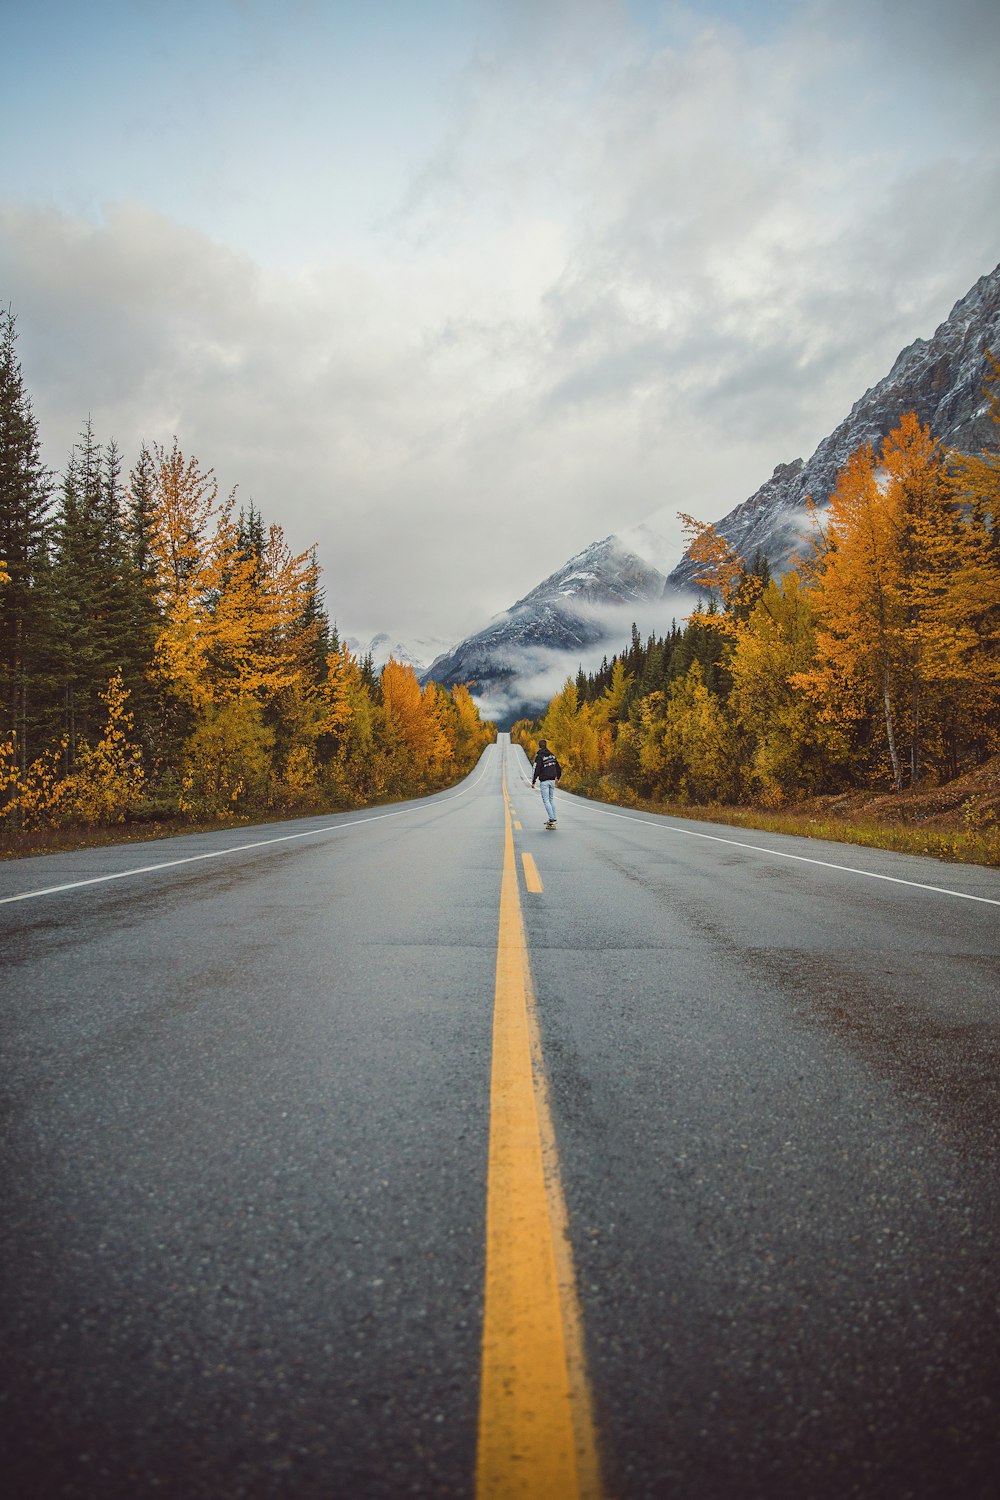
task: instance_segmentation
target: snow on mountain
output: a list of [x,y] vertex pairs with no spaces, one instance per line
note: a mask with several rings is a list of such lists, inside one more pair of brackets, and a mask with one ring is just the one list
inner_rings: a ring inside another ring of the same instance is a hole
[[470,684],[483,715],[506,725],[521,714],[539,710],[580,666],[597,666],[609,644],[627,638],[633,621],[640,621],[646,630],[665,628],[688,607],[687,595],[679,598],[667,586],[665,574],[615,536],[609,536],[585,549],[478,632],[435,660],[425,676],[448,686],[458,681]]
[[[863,395],[836,429],[820,443],[811,458],[777,466],[771,477],[751,496],[715,525],[747,561],[758,548],[767,556],[774,572],[783,572],[807,533],[806,501],[809,496],[819,507],[828,503],[838,473],[852,453],[869,441],[876,449],[905,413],[913,410],[943,444],[967,453],[996,445],[996,431],[983,390],[989,369],[985,349],[1000,355],[1000,266],[979,280],[928,340],[918,339],[900,353],[888,375]],[[674,587],[690,586],[694,568],[686,554],[668,574]]]
[[428,665],[451,644],[439,638],[419,638],[406,643],[392,640],[389,634],[381,632],[366,643],[354,637],[346,637],[343,644],[360,660],[370,654],[376,671],[380,671],[390,658],[403,665],[411,666],[419,675],[425,673]]
[[[484,714],[505,725],[521,715],[538,712],[581,664],[589,669],[626,644],[633,620],[643,633],[668,629],[672,618],[689,614],[694,599],[693,566],[669,539],[675,520],[673,508],[656,512],[639,525],[590,545],[478,632],[436,659],[424,676],[443,683],[470,682]],[[1000,266],[978,281],[929,340],[918,339],[900,353],[888,375],[864,395],[809,459],[780,464],[760,489],[715,524],[748,562],[760,548],[778,574],[801,545],[807,527],[806,502],[809,496],[821,507],[829,500],[840,467],[866,441],[878,446],[906,412],[913,410],[942,442],[967,453],[997,443],[983,389],[988,371],[985,348],[1000,354]]]

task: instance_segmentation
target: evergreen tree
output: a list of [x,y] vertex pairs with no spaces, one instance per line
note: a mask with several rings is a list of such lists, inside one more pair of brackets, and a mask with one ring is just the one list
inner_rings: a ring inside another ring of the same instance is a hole
[[260,562],[264,553],[266,542],[266,534],[262,515],[251,500],[248,513],[241,508],[238,520],[238,532],[240,552],[246,558],[255,558]]
[[293,627],[292,634],[296,644],[296,652],[308,680],[316,684],[324,682],[328,676],[330,655],[339,649],[336,631],[332,628],[326,611],[324,593],[320,583],[320,570],[315,547],[310,551],[310,561],[304,589],[304,598],[301,612]]
[[143,618],[148,594],[134,560],[129,529],[129,513],[127,497],[122,484],[122,459],[116,442],[112,439],[104,450],[100,502],[101,522],[99,543],[103,569],[102,608],[102,650],[111,675],[120,673],[126,692],[133,694],[144,680],[152,659],[152,636],[136,633],[136,622]]
[[114,441],[104,449],[96,438],[89,418],[66,467],[55,525],[54,578],[59,635],[57,654],[63,729],[74,755],[78,739],[90,739],[105,718],[103,696],[112,677],[121,673],[127,692],[143,677],[149,658],[134,633],[135,594],[140,585],[132,563],[125,523],[125,500],[121,482],[122,458]]
[[36,685],[51,630],[51,595],[48,587],[47,518],[52,485],[51,476],[41,462],[38,431],[16,352],[16,319],[10,307],[0,313],[0,557],[8,577],[0,592],[0,733],[16,735],[18,760],[23,768],[35,752],[44,711]]
[[132,564],[143,583],[152,588],[156,574],[152,545],[152,539],[155,519],[155,474],[154,459],[147,446],[143,444],[138,458],[129,476],[125,505],[125,529]]

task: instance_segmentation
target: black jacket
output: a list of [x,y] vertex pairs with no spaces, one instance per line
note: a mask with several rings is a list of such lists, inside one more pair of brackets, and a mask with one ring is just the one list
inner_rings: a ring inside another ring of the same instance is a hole
[[532,780],[532,787],[537,780],[558,780],[561,776],[561,767],[557,759],[550,751],[539,749],[536,755]]

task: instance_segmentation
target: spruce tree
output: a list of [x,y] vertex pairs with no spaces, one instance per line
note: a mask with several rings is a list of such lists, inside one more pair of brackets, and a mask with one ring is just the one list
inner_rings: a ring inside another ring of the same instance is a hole
[[107,682],[100,677],[105,658],[104,648],[102,526],[102,452],[89,417],[79,442],[72,451],[64,473],[54,531],[54,577],[59,634],[58,669],[61,686],[62,730],[74,755],[78,740],[91,734],[93,710],[100,710],[97,694]]
[[329,674],[329,656],[340,647],[336,631],[332,629],[325,605],[325,595],[320,583],[320,571],[315,548],[310,553],[310,565],[301,615],[293,629],[293,636],[300,643],[304,659],[303,664],[310,682],[317,684],[325,682]]
[[152,682],[150,673],[159,621],[155,598],[156,571],[152,545],[155,510],[153,456],[144,443],[129,477],[123,504],[123,527],[128,585],[127,605],[131,645],[123,680],[132,693],[129,706],[135,717],[136,734],[148,757],[155,758],[160,739],[157,727],[162,719],[160,696]]
[[0,555],[9,579],[0,586],[0,733],[17,737],[19,758],[23,767],[40,746],[40,726],[45,710],[35,683],[51,630],[51,596],[48,588],[47,517],[53,479],[41,462],[38,430],[16,352],[16,319],[10,307],[0,312]]

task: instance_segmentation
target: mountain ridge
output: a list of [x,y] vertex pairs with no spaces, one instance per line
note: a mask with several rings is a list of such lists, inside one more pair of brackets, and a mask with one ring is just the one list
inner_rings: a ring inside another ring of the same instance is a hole
[[[623,533],[614,533],[585,548],[500,615],[433,662],[423,680],[471,683],[485,714],[508,724],[513,717],[540,710],[580,661],[599,661],[602,649],[618,650],[635,618],[646,628],[663,628],[693,600],[695,567],[686,551],[679,559],[658,536],[657,518],[662,511]],[[887,375],[864,393],[809,458],[778,464],[768,480],[714,525],[747,562],[762,551],[776,575],[785,571],[807,533],[809,498],[821,509],[828,503],[838,473],[852,453],[867,442],[877,447],[907,411],[914,411],[944,445],[966,452],[996,447],[996,435],[983,387],[989,370],[985,348],[1000,352],[1000,265],[975,283],[928,339],[918,338],[900,351]]]
[[[966,453],[996,446],[996,437],[983,387],[988,371],[985,349],[991,346],[1000,354],[1000,267],[979,279],[928,339],[918,338],[900,352],[887,375],[864,393],[836,429],[820,442],[809,459],[778,465],[768,481],[716,523],[716,528],[747,561],[759,547],[776,573],[782,573],[806,534],[805,509],[808,498],[821,508],[828,503],[839,471],[858,448],[869,442],[876,450],[905,413],[912,410],[942,444]],[[686,552],[667,577],[675,588],[691,584],[695,568]]]

